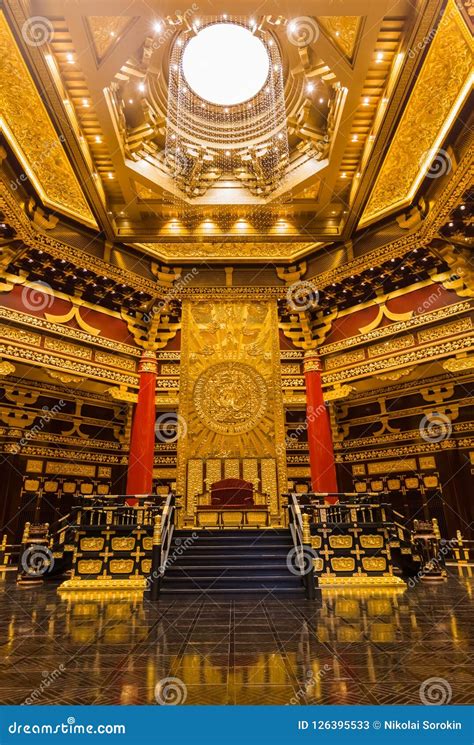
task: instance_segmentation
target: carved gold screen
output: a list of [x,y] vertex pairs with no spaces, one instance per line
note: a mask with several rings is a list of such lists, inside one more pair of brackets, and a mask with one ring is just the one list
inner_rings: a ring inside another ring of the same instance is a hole
[[189,522],[194,514],[196,496],[202,492],[211,475],[248,477],[257,459],[260,464],[263,489],[269,492],[272,523],[279,523],[281,515],[280,495],[286,488],[286,455],[284,443],[284,417],[281,389],[277,308],[273,301],[210,302],[186,300],[183,304],[180,395],[179,409],[181,436],[178,442],[178,493],[185,495],[185,517]]

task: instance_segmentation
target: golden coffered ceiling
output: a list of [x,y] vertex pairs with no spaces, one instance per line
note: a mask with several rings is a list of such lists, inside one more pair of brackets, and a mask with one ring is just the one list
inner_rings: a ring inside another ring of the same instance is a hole
[[[278,214],[266,220],[253,220],[238,187],[224,218],[207,203],[184,218],[166,190],[170,180],[161,158],[166,135],[168,61],[171,45],[189,21],[214,16],[216,8],[208,1],[181,13],[170,3],[111,1],[103,5],[87,0],[72,4],[59,0],[34,0],[30,6],[7,0],[1,30],[2,130],[44,205],[92,226],[95,220],[108,240],[120,242],[169,262],[182,260],[291,262],[333,243],[352,240],[357,229],[411,203],[429,162],[421,156],[442,145],[466,96],[470,57],[467,24],[454,0],[446,6],[441,27],[435,32],[443,12],[436,0],[348,1],[321,0],[316,18],[313,3],[270,2],[257,20],[271,31],[280,48],[284,73],[291,169],[284,187],[292,193],[278,205]],[[32,17],[41,21],[41,43],[32,43],[27,30]],[[231,13],[257,16],[243,0],[226,9]],[[306,36],[304,43],[291,29],[301,23]],[[436,89],[435,106],[427,108],[431,90]]]

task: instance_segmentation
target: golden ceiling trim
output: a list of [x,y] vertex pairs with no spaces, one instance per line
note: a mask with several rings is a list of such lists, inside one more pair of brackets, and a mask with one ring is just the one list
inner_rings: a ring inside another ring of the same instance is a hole
[[90,226],[98,226],[84,196],[78,181],[63,149],[62,139],[57,135],[42,100],[9,28],[3,11],[0,15],[0,108],[1,114],[0,127],[42,200],[46,204]]
[[[454,0],[449,0],[442,18],[410,97],[381,168],[358,227],[366,226],[388,213],[400,209],[410,203],[436,155],[437,150],[451,127],[470,90],[472,82],[472,39]],[[440,93],[436,96],[432,96],[435,90]],[[423,127],[418,126],[423,120]]]
[[[26,215],[18,204],[2,178],[0,178],[0,209],[4,214],[4,219],[16,232],[18,237],[26,245],[20,250],[24,253],[25,247],[38,248],[47,251],[55,258],[62,259],[66,255],[70,261],[78,266],[108,277],[119,283],[131,284],[138,290],[142,290],[158,300],[166,296],[157,283],[128,270],[114,265],[75,247],[74,247],[40,231]],[[105,310],[102,306],[96,306],[101,308],[101,313]]]
[[461,337],[432,346],[418,347],[412,351],[395,354],[390,357],[367,361],[359,365],[353,364],[350,368],[330,373],[326,372],[322,374],[323,385],[337,384],[345,381],[368,377],[378,373],[422,363],[440,360],[447,356],[466,353],[472,348],[473,337]]
[[353,59],[359,35],[362,18],[361,16],[316,16],[317,22],[324,32],[336,46],[349,60]]
[[240,242],[218,242],[202,241],[197,239],[196,242],[186,242],[182,241],[169,243],[161,242],[153,243],[149,242],[129,244],[163,260],[175,262],[202,259],[209,261],[217,261],[225,259],[237,263],[242,263],[250,260],[267,261],[282,261],[290,263],[300,259],[325,244],[321,242],[296,241],[288,242],[264,242],[260,241]]
[[[98,338],[72,326],[64,327],[59,324],[39,318],[4,306],[0,306],[0,321],[4,319],[10,322],[16,323],[27,326],[29,330],[33,327],[37,328],[44,333],[46,331],[61,337],[71,338],[88,344],[92,344],[101,348],[105,347],[115,352],[140,358],[141,352],[139,348],[103,337]],[[20,338],[24,338],[31,344],[34,337],[28,332],[9,326],[10,334],[14,333]],[[29,333],[29,338],[24,336]],[[1,333],[4,334],[4,328]]]
[[136,20],[136,17],[131,17],[123,16],[88,16],[85,20],[87,29],[93,45],[97,60],[100,63],[107,56],[133,24]]

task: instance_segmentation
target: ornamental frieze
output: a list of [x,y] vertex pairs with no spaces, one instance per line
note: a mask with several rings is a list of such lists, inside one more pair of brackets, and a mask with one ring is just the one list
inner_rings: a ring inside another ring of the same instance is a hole
[[320,347],[319,352],[322,355],[332,354],[353,346],[365,344],[373,340],[413,329],[421,325],[429,324],[452,316],[456,316],[467,312],[473,308],[473,304],[466,300],[465,302],[449,305],[431,312],[415,315],[407,321],[393,323],[389,325],[378,328],[370,332],[331,343]]
[[119,464],[121,460],[120,456],[106,454],[94,453],[87,451],[48,448],[29,446],[20,446],[16,443],[6,443],[1,446],[3,448],[3,452],[28,456],[47,458],[56,458],[71,461],[91,461],[99,463],[114,464]]
[[6,356],[15,360],[27,360],[33,364],[60,369],[61,370],[68,370],[80,376],[96,378],[119,383],[136,387],[138,383],[138,376],[130,376],[110,370],[94,366],[68,359],[42,353],[35,350],[31,350],[20,347],[4,344],[0,344],[0,355]]
[[[70,326],[66,327],[62,325],[5,307],[0,306],[0,319],[5,319],[9,321],[27,326],[29,328],[33,326],[43,331],[47,331],[56,335],[72,338],[85,343],[107,348],[118,353],[126,355],[140,357],[141,351],[137,348],[127,344],[90,334],[82,330]],[[2,329],[9,329],[7,338],[17,341],[22,341],[33,346],[40,346],[41,334],[37,335],[12,326],[7,327],[3,325]],[[31,334],[31,341],[22,335],[24,334]],[[2,330],[1,335],[6,336]]]
[[432,347],[420,348],[412,352],[385,359],[375,360],[367,364],[356,366],[349,370],[345,370],[335,373],[323,373],[323,381],[325,385],[338,382],[344,380],[372,375],[378,371],[425,361],[455,353],[457,351],[463,351],[469,349],[472,345],[472,338],[461,339],[461,338]]

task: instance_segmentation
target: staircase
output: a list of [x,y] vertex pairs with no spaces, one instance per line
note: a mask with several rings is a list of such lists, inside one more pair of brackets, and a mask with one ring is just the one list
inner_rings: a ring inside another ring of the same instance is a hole
[[293,546],[289,530],[260,530],[179,530],[175,531],[168,558],[168,563],[161,587],[161,594],[167,595],[208,593],[241,595],[270,593],[304,596],[303,586],[299,577],[290,572],[287,565],[287,557]]

